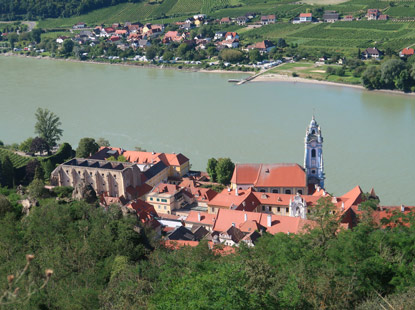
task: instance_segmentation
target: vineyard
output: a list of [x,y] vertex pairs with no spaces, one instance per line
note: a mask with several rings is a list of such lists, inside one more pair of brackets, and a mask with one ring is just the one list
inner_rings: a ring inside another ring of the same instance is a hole
[[204,1],[186,0],[178,0],[177,2],[169,12],[169,15],[179,14],[192,13],[198,13],[201,11],[202,3]]
[[6,149],[0,148],[0,158],[4,157],[5,156],[9,156],[14,168],[20,168],[26,165],[30,160],[30,158],[24,157],[14,153],[11,151]]

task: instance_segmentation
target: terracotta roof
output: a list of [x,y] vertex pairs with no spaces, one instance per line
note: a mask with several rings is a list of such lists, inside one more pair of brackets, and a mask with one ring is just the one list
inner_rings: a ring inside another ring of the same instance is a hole
[[403,55],[405,55],[409,56],[414,55],[414,49],[412,48],[404,48],[401,53]]
[[179,240],[165,240],[167,241],[162,241],[162,244],[167,248],[172,250],[176,250],[186,246],[190,247],[194,247],[198,245],[199,243],[199,241],[195,241]]
[[[267,232],[273,234],[280,232],[287,233],[298,233],[303,232],[305,224],[312,226],[314,222],[309,220],[305,220],[298,217],[280,216],[262,213],[249,212],[234,210],[219,209],[213,230],[222,232],[234,224],[238,228],[244,227],[244,229],[251,227],[251,229],[254,227],[252,223],[244,223],[247,222],[256,222],[259,226],[265,227]],[[271,216],[271,227],[268,227],[268,216]]]
[[300,17],[312,17],[312,13],[302,13],[301,12]]
[[164,183],[160,183],[152,189],[151,193],[164,194],[174,195],[182,189],[176,185]]
[[198,187],[190,186],[185,188],[185,192],[190,193],[197,201],[204,202],[208,202],[212,200],[218,193],[217,192],[212,190],[213,189]]
[[[185,221],[185,222],[201,224],[206,225],[211,225],[213,226],[216,216],[215,214],[210,214],[206,212],[190,211]],[[200,215],[200,222],[198,219],[199,213]]]
[[209,206],[226,208],[228,209],[233,208],[239,210],[254,211],[260,203],[256,197],[250,189],[246,191],[239,191],[237,196],[235,191],[229,191],[225,188],[221,193],[217,194],[208,204]]
[[139,218],[142,219],[148,218],[150,216],[157,216],[157,212],[154,208],[154,206],[142,200],[138,199],[126,205],[127,207],[135,210],[136,211]]
[[252,185],[255,187],[307,187],[305,170],[297,164],[236,164],[235,167],[231,182],[234,184],[239,184]]

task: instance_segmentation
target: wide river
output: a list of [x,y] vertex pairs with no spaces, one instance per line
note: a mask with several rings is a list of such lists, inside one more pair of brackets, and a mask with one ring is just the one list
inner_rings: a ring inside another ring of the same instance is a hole
[[139,146],[150,151],[165,152],[181,152],[190,158],[193,169],[205,169],[209,157],[229,157],[236,163],[260,162],[269,163],[290,162],[303,163],[305,129],[310,121],[314,109],[324,137],[324,155],[327,191],[339,196],[359,184],[365,192],[373,186],[384,205],[415,204],[415,97],[364,91],[358,89],[309,84],[282,82],[256,82],[238,86],[227,83],[227,78],[235,78],[235,75],[225,74],[186,72],[167,70],[20,58],[16,57],[0,57],[0,139],[7,143],[20,142],[30,136],[34,136],[35,110],[39,107],[48,108],[60,117],[64,131],[63,141],[69,142],[75,147],[81,137],[108,138],[112,145],[130,149]]

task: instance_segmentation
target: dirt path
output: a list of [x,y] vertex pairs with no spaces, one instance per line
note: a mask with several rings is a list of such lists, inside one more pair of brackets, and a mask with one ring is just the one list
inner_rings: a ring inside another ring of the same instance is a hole
[[28,26],[28,32],[32,31],[36,26],[36,22],[32,21],[23,21],[22,24],[24,24]]

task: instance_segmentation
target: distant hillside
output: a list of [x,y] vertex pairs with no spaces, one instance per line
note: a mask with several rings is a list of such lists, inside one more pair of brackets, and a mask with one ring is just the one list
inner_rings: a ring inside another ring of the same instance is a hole
[[27,19],[52,18],[63,17],[67,17],[85,14],[94,10],[127,2],[131,2],[135,3],[142,0],[46,0],[22,0],[18,1],[4,0],[0,0],[0,19],[4,20]]

